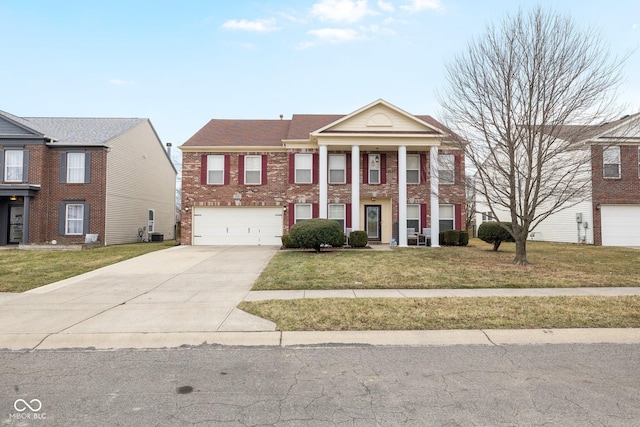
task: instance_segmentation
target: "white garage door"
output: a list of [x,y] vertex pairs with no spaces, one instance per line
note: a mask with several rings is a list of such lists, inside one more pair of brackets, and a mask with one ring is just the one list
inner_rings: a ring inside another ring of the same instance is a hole
[[281,239],[283,227],[283,214],[282,207],[194,207],[193,234],[193,245],[281,245]]
[[602,245],[607,246],[640,246],[640,205],[601,205],[601,221]]

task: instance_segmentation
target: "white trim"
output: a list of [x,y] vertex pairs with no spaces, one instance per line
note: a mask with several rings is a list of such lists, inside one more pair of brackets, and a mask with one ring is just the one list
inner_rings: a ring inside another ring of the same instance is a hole
[[398,244],[400,247],[404,247],[408,246],[407,241],[407,230],[406,226],[407,218],[407,191],[406,168],[406,161],[407,151],[406,146],[402,145],[398,147],[398,195],[399,227],[399,240]]
[[328,148],[326,145],[320,145],[319,148],[319,217],[327,219],[328,211],[327,203],[328,199]]
[[431,247],[439,247],[439,187],[438,164],[438,147],[431,147],[430,152],[430,175],[431,187],[430,192],[431,196],[430,201],[431,215],[431,219],[430,223],[431,227]]
[[351,147],[351,160],[352,164],[351,173],[351,184],[352,188],[351,199],[352,208],[351,221],[351,226],[352,230],[361,230],[360,221],[360,174],[360,147],[356,145]]

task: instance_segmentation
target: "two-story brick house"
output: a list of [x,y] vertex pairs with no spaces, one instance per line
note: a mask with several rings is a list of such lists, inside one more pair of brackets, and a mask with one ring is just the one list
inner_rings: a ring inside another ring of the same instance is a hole
[[464,157],[452,142],[452,133],[430,116],[412,115],[381,99],[348,115],[295,115],[288,120],[212,120],[181,146],[183,153],[182,188],[182,244],[219,244],[280,244],[280,238],[296,222],[319,217],[337,220],[345,230],[365,230],[372,242],[391,243],[393,238],[402,246],[406,246],[411,236],[407,233],[412,229],[419,233],[428,228],[433,236],[440,230],[464,228],[465,178]]
[[144,238],[152,231],[164,234],[166,238],[174,238],[175,210],[175,183],[176,171],[149,120],[136,118],[23,118],[0,111],[0,241],[0,245],[41,243],[56,241],[62,243],[84,243],[89,233],[104,245],[136,242],[139,238],[138,228],[145,229]]

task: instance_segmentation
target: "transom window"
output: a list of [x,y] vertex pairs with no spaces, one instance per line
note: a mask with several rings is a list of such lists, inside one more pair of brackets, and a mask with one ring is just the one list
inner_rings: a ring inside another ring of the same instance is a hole
[[346,154],[330,154],[328,164],[329,162],[329,183],[334,184],[344,184],[346,181]]
[[439,205],[439,225],[440,231],[445,231],[454,229],[454,213],[455,213],[453,205]]
[[407,229],[413,229],[419,233],[421,229],[420,228],[420,204],[407,204]]
[[450,154],[442,154],[438,156],[438,168],[439,184],[454,184],[455,180],[455,156]]
[[378,154],[369,154],[368,157],[368,184],[380,184],[380,168],[381,156]]
[[207,184],[222,185],[224,184],[224,155],[207,155]]
[[342,229],[345,230],[345,204],[329,204],[328,218],[337,222],[338,222]]
[[312,218],[312,205],[310,204],[296,204],[295,207],[295,223],[297,223]]
[[620,147],[616,146],[617,147],[606,147],[603,151],[603,176],[606,178],[620,178]]
[[406,157],[406,176],[408,184],[420,184],[420,154],[408,154]]
[[65,234],[70,235],[83,235],[84,225],[83,223],[84,219],[84,204],[66,204]]
[[5,150],[5,157],[4,180],[8,182],[18,182],[22,181],[23,177],[23,154],[24,154],[22,150]]
[[295,183],[300,183],[307,184],[312,183],[312,174],[313,154],[295,154]]
[[245,158],[245,184],[261,184],[262,166],[262,156],[258,155],[246,155]]
[[82,152],[76,153],[67,153],[67,183],[84,183],[85,179],[85,162],[86,154]]

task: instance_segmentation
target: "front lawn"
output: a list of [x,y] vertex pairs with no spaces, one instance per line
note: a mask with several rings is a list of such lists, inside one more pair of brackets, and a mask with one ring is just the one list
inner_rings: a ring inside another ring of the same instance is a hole
[[22,292],[74,276],[150,252],[170,247],[175,245],[175,240],[161,242],[129,244],[94,248],[76,251],[40,250],[29,250],[7,249],[0,250],[0,292]]
[[324,252],[318,253],[295,251],[283,251],[276,254],[254,285],[254,290],[298,289],[342,289],[365,288],[392,289],[415,288],[526,288],[551,287],[599,287],[640,286],[640,250],[634,249],[537,242],[528,242],[528,258],[532,264],[526,267],[514,266],[511,262],[515,253],[515,243],[503,243],[498,252],[491,251],[492,246],[477,239],[472,239],[468,247],[406,248],[389,251],[361,250]]

